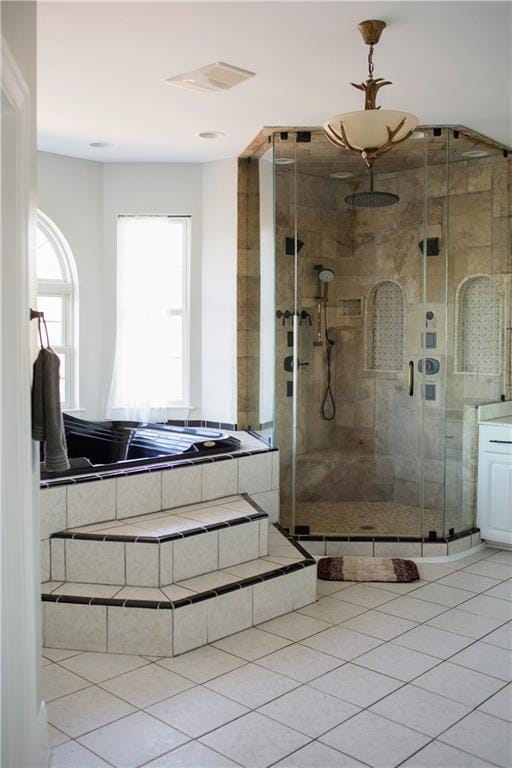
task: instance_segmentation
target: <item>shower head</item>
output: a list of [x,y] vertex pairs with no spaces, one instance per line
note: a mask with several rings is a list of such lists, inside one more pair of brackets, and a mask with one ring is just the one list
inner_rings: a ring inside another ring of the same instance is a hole
[[351,194],[345,197],[345,202],[353,207],[370,208],[375,208],[389,206],[393,205],[399,202],[399,196],[393,193],[374,190],[373,169],[370,167],[370,190]]
[[335,276],[334,271],[328,268],[322,268],[318,274],[318,280],[324,283],[329,283],[333,281]]

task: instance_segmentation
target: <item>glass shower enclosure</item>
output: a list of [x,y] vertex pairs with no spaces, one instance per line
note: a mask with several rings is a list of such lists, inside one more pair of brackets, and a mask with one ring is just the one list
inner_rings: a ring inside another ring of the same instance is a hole
[[362,536],[441,537],[473,528],[476,520],[477,405],[511,398],[511,162],[501,147],[466,129],[422,127],[408,140],[375,162],[375,189],[397,195],[400,202],[385,207],[356,208],[345,201],[348,195],[368,189],[368,175],[361,158],[332,146],[322,130],[274,132],[259,162],[260,301],[259,336],[259,430],[281,450],[281,523],[293,532]]

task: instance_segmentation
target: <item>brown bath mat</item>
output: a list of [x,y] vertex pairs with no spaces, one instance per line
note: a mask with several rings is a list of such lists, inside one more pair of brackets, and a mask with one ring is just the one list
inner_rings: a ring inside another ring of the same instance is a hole
[[318,578],[322,580],[368,582],[410,582],[420,579],[416,564],[412,561],[399,558],[388,558],[344,556],[342,557],[329,557],[321,558],[318,563]]

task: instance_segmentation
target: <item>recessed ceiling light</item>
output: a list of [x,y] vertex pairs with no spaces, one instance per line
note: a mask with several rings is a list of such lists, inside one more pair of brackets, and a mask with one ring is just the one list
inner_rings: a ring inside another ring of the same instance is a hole
[[165,80],[167,84],[199,92],[203,92],[222,91],[230,89],[242,82],[253,77],[255,73],[220,61],[213,64],[204,66],[196,70],[176,75]]
[[274,163],[277,165],[290,165],[296,162],[293,158],[283,157],[279,157],[274,159]]
[[111,145],[107,142],[96,141],[88,143],[90,144],[88,145],[93,148],[104,148],[109,146]]
[[220,138],[225,136],[225,133],[221,131],[215,130],[211,130],[209,131],[204,131],[199,133],[198,136],[204,139],[215,139]]
[[468,150],[462,153],[463,158],[464,157],[471,158],[478,158],[487,156],[490,154],[488,151],[475,149],[476,150]]
[[353,176],[353,173],[349,172],[336,172],[331,174],[330,173],[330,177],[336,179],[344,179],[349,178]]
[[419,140],[424,139],[425,135],[426,134],[422,131],[414,131],[410,137],[411,139],[415,140]]

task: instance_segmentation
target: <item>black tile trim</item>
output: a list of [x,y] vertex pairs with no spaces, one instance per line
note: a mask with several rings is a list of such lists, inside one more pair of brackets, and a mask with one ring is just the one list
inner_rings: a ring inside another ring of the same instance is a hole
[[377,543],[386,542],[409,543],[427,543],[438,544],[449,543],[455,540],[466,538],[481,531],[478,527],[471,528],[457,533],[450,537],[441,537],[433,539],[427,537],[399,536],[342,536],[326,534],[317,534],[292,536],[287,530],[276,525],[277,528],[293,542],[323,541],[328,542],[372,542]]
[[64,539],[94,541],[111,542],[148,543],[157,544],[187,538],[193,536],[211,532],[225,528],[238,526],[243,524],[255,522],[262,519],[268,519],[268,514],[263,511],[250,515],[195,527],[161,536],[154,536],[140,535],[140,536],[117,534],[109,534],[68,531],[61,531],[51,534],[50,539]]

